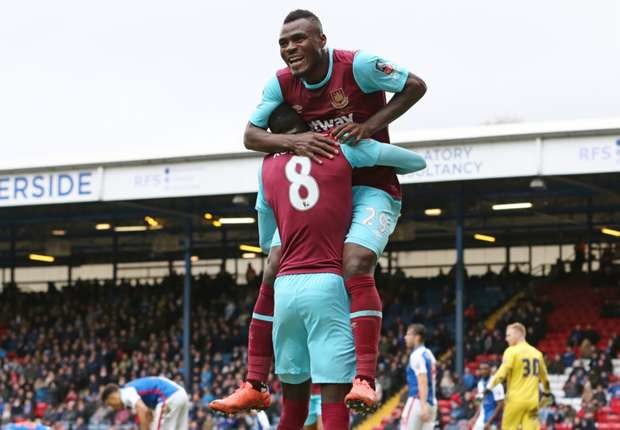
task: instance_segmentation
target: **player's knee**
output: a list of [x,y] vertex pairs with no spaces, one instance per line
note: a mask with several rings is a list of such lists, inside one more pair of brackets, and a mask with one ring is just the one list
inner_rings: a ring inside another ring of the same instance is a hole
[[287,399],[297,401],[308,401],[310,394],[311,380],[309,379],[299,384],[289,384],[283,383],[282,386],[283,392],[283,396]]
[[375,253],[359,245],[347,243],[345,246],[343,259],[344,273],[345,278],[362,275],[374,275],[377,259]]
[[321,399],[323,403],[336,403],[343,402],[345,397],[351,389],[351,384],[322,384],[321,387]]

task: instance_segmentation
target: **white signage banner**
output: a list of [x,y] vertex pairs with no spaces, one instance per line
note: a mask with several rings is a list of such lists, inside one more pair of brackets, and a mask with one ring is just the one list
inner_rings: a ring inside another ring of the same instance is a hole
[[180,163],[162,164],[146,166],[131,166],[105,169],[104,180],[103,200],[109,201],[206,195],[212,195],[251,192],[258,191],[258,181],[257,177],[260,158],[243,158],[230,160],[215,160]]
[[544,141],[542,156],[542,175],[551,175],[614,172],[620,171],[620,136],[597,136],[595,137],[565,138]]
[[528,176],[537,174],[539,158],[538,153],[538,146],[535,140],[518,142],[504,143],[449,145],[430,147],[412,148],[418,153],[424,157],[427,163],[427,168],[422,171],[400,177],[401,183],[439,182],[444,181],[469,180],[491,178]]
[[85,169],[83,170],[74,170],[25,174],[0,175],[0,207],[66,203],[94,201],[99,199],[101,191],[101,170],[93,169]]

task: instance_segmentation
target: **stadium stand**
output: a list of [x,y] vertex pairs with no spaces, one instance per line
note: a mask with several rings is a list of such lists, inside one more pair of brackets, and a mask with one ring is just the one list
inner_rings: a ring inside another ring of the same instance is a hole
[[[114,427],[125,430],[134,428],[134,419],[127,411],[113,414],[98,403],[99,387],[111,381],[122,382],[145,375],[162,374],[182,383],[181,334],[181,305],[182,277],[173,276],[154,282],[123,281],[115,287],[110,281],[77,280],[73,286],[58,289],[52,283],[44,293],[24,293],[14,288],[6,287],[0,296],[0,405],[3,424],[18,418],[38,418],[61,429],[92,430]],[[255,428],[255,418],[250,415],[233,418],[211,415],[205,407],[210,400],[234,390],[243,376],[248,320],[258,288],[254,281],[247,285],[237,285],[229,274],[221,273],[214,278],[204,275],[194,278],[192,352],[193,362],[191,428]],[[408,323],[423,319],[431,329],[430,344],[438,350],[449,351],[453,342],[452,330],[454,309],[450,285],[453,281],[450,274],[427,279],[407,278],[397,269],[393,275],[377,274],[387,316],[382,337],[378,382],[386,399],[400,390],[404,383],[404,368],[407,358],[402,339]],[[482,316],[501,305],[518,286],[512,275],[505,277],[506,290],[499,290],[497,281],[484,280],[486,276],[471,278],[472,292],[468,306]],[[272,380],[275,403],[268,413],[272,422],[277,422],[279,407],[278,380]],[[450,371],[443,389],[450,393],[455,390]],[[475,340],[482,345],[487,337]]]
[[[571,428],[596,422],[599,428],[620,428],[620,359],[619,317],[613,317],[620,294],[615,277],[594,287],[581,276],[561,279],[533,277],[516,270],[468,277],[466,308],[466,370],[462,379],[453,370],[454,309],[451,273],[431,278],[409,278],[399,269],[389,275],[378,270],[377,277],[386,316],[381,340],[378,385],[389,405],[398,405],[408,357],[402,340],[408,323],[423,320],[430,330],[429,346],[443,356],[438,371],[439,418],[442,428],[455,429],[466,424],[475,412],[476,371],[481,360],[497,364],[505,347],[503,329],[510,321],[525,321],[529,329],[528,338],[548,354],[555,403],[541,410],[541,418],[548,428]],[[50,282],[46,293],[25,293],[8,285],[0,296],[0,407],[2,424],[21,418],[39,419],[59,430],[136,429],[135,419],[128,412],[112,413],[97,402],[101,385],[111,381],[122,383],[143,375],[162,374],[188,386],[182,379],[183,364],[180,349],[182,333],[182,277],[174,275],[155,282],[123,281],[114,286],[111,281],[77,280],[73,286],[60,289]],[[256,278],[246,285],[237,285],[230,274],[222,272],[216,276],[194,276],[192,320],[192,429],[259,429],[255,415],[233,417],[213,416],[205,407],[211,399],[232,392],[244,375],[248,320],[258,289]],[[390,407],[373,430],[397,429],[401,406]],[[275,402],[268,413],[271,423],[277,423],[279,412],[279,385],[274,378],[271,382]],[[354,425],[362,423],[363,417],[355,416]],[[490,329],[486,322],[491,318],[495,325]]]
[[[504,348],[503,333],[506,325],[514,321],[524,321],[529,326],[528,339],[546,353],[553,396],[552,405],[541,408],[540,417],[544,429],[584,429],[588,428],[620,429],[620,356],[620,318],[605,315],[616,316],[616,307],[620,296],[619,279],[607,276],[601,278],[597,273],[589,279],[581,275],[566,277],[558,282],[553,273],[541,286],[527,292],[526,297],[540,297],[536,300],[523,298],[514,301],[495,322],[494,328],[490,331],[481,320],[470,326],[466,337],[467,366],[463,380],[448,370],[452,368],[450,354],[438,368],[438,403],[440,424],[443,429],[467,428],[476,409],[476,372],[480,363],[484,361],[499,365]],[[397,429],[403,402],[386,412],[380,422],[369,427],[361,426],[358,429],[386,430]],[[588,279],[595,281],[595,288]]]

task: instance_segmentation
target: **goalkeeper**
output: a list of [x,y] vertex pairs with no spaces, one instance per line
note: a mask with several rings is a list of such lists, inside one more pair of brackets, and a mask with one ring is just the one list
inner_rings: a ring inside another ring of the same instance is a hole
[[504,352],[502,364],[489,383],[487,389],[491,389],[498,384],[505,381],[507,385],[507,391],[501,429],[506,430],[515,430],[519,428],[523,430],[538,430],[540,426],[538,418],[539,398],[539,385],[543,385],[543,397],[550,397],[550,389],[545,362],[542,353],[526,342],[526,329],[522,323],[512,323],[506,329],[506,340],[509,346]]

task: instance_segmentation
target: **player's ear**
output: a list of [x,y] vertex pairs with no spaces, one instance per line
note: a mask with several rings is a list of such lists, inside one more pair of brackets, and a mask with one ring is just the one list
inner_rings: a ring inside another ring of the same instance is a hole
[[325,34],[323,33],[321,33],[319,37],[320,39],[320,47],[323,48],[325,47],[327,42],[327,38]]

